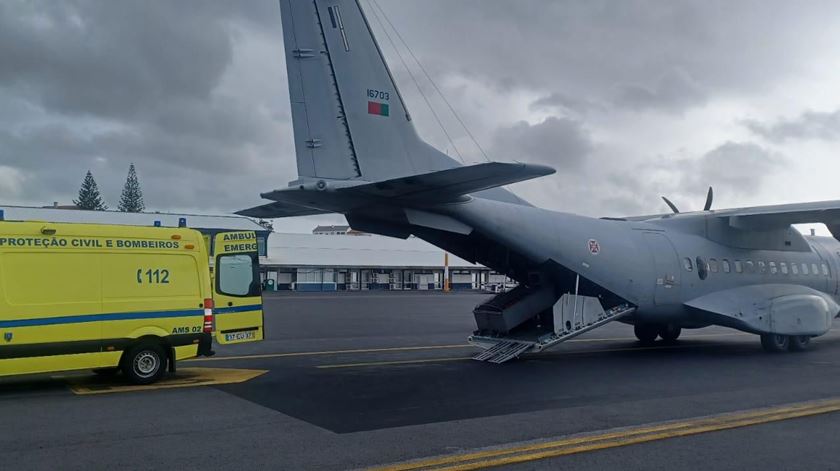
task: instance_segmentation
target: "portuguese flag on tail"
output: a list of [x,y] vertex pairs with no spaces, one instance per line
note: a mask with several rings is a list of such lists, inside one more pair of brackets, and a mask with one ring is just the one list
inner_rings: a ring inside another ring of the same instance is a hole
[[371,114],[383,116],[389,116],[389,106],[387,103],[383,103],[368,101],[368,113]]

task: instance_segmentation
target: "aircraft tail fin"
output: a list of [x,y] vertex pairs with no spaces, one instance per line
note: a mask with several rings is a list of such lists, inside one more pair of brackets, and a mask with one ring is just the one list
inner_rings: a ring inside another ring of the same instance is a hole
[[358,0],[280,0],[298,172],[302,178],[377,181],[457,167],[457,162],[421,140],[415,130],[409,114]]

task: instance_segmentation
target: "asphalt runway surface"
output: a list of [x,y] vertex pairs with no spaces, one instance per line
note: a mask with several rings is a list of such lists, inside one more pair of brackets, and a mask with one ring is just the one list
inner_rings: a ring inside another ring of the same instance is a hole
[[179,364],[182,371],[223,372],[236,380],[228,384],[197,383],[139,390],[121,389],[118,377],[106,394],[81,395],[72,383],[87,381],[91,375],[80,373],[0,380],[0,444],[2,469],[230,469],[353,469],[385,466],[389,469],[479,469],[490,465],[516,469],[840,469],[840,453],[833,447],[840,432],[840,328],[815,340],[810,352],[770,355],[762,351],[757,337],[718,327],[687,331],[675,345],[639,346],[629,326],[613,322],[550,351],[498,366],[469,360],[476,351],[464,341],[474,327],[471,309],[488,295],[469,293],[368,293],[266,295],[266,341],[216,348],[217,356]]

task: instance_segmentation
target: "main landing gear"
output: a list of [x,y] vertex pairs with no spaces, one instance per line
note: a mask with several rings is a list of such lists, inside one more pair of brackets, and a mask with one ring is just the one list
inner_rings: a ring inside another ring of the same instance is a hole
[[811,337],[809,336],[792,336],[776,334],[761,334],[761,342],[762,346],[766,351],[775,353],[787,351],[803,351],[807,349],[810,343]]
[[638,323],[634,325],[634,332],[638,340],[642,343],[648,345],[654,343],[657,337],[659,337],[666,342],[673,342],[677,340],[681,333],[681,328],[673,324],[646,324]]

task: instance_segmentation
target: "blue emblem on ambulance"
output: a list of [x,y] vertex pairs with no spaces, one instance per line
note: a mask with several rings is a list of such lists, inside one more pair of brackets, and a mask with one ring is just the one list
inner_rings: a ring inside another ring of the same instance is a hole
[[13,333],[11,332],[7,332],[5,333],[4,334],[4,340],[7,342],[11,342],[11,341],[13,337]]

